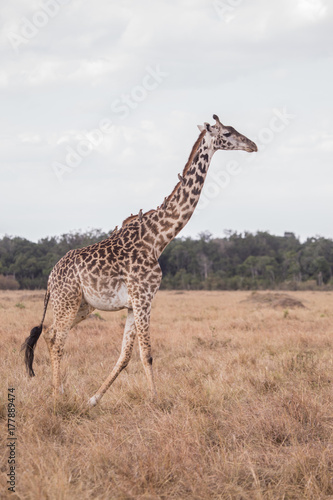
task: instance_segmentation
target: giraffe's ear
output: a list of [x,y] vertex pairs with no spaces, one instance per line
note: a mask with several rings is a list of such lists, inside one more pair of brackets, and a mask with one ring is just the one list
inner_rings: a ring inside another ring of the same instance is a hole
[[201,125],[197,125],[198,128],[201,133],[203,130],[205,130],[205,127]]

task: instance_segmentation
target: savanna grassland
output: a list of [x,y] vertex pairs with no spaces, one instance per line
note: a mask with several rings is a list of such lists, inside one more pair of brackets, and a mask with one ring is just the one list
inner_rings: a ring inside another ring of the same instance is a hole
[[[1,498],[41,500],[48,499],[245,499],[333,499],[333,366],[332,355],[333,333],[333,292],[290,292],[290,299],[263,292],[159,292],[153,304],[151,328],[155,375],[159,396],[156,402],[150,402],[148,387],[136,347],[132,360],[96,408],[85,410],[85,403],[109,373],[119,355],[126,312],[101,313],[83,322],[70,332],[62,365],[62,373],[65,391],[54,413],[51,389],[51,369],[44,339],[40,339],[36,347],[34,368],[37,376],[30,380],[26,375],[20,346],[32,327],[40,323],[43,307],[43,292],[0,292],[1,386],[1,431],[0,478]],[[10,385],[16,389],[16,493],[7,492],[8,455],[7,442],[7,389]],[[300,307],[292,299],[300,300],[306,307]],[[52,320],[48,310],[46,324]]]

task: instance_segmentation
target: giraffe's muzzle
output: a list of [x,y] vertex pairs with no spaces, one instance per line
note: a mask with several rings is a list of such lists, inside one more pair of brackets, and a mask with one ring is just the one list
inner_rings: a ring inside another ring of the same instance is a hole
[[253,142],[249,140],[247,146],[246,151],[249,152],[257,152],[258,150],[257,145]]

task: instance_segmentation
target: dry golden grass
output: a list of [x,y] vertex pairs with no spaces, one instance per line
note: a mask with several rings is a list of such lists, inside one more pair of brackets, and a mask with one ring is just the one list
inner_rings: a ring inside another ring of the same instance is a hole
[[[43,307],[43,292],[0,292],[1,383],[1,442],[6,452],[0,456],[2,498],[7,498],[7,386],[13,385],[16,391],[17,459],[16,493],[8,495],[11,499],[51,500],[120,499],[316,499],[333,498],[333,410],[332,383],[333,293],[305,292],[289,293],[306,307],[291,310],[272,306],[269,300],[249,301],[250,292],[159,292],[153,305],[151,326],[155,373],[159,397],[155,403],[150,403],[148,388],[137,348],[129,365],[95,408],[85,412],[84,405],[110,371],[119,353],[126,312],[100,314],[106,321],[90,318],[70,332],[62,365],[65,392],[55,414],[53,410],[51,387],[51,370],[44,339],[39,340],[35,355],[35,379],[26,378],[20,345],[32,327],[40,323]],[[46,323],[50,323],[51,315],[48,311]]]

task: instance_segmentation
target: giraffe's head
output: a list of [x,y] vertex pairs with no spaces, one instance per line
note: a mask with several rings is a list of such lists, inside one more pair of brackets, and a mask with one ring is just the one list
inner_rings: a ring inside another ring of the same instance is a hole
[[212,115],[216,122],[213,126],[207,123],[206,122],[203,126],[199,125],[198,127],[200,131],[206,130],[206,137],[210,142],[211,147],[215,151],[219,149],[226,150],[244,150],[248,152],[256,152],[257,148],[256,144],[243,135],[236,131],[233,127],[224,125],[221,123],[217,115]]

